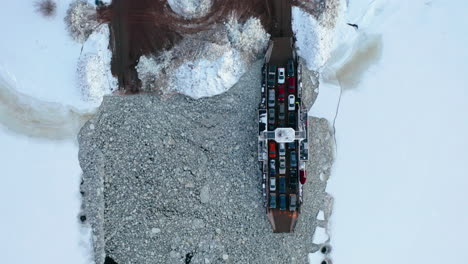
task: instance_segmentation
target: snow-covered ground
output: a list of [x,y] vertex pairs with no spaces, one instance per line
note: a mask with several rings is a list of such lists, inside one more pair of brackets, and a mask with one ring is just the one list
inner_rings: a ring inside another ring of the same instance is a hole
[[56,142],[34,139],[13,134],[1,129],[0,134],[0,163],[2,179],[0,195],[0,210],[2,214],[0,221],[0,246],[2,250],[2,263],[17,264],[29,263],[46,264],[60,264],[64,263],[79,264],[85,264],[92,263],[89,230],[79,227],[78,213],[80,206],[80,200],[79,187],[81,170],[77,159],[78,149],[74,142]]
[[[89,230],[80,227],[78,216],[80,204],[79,184],[81,171],[78,162],[78,148],[75,144],[76,135],[79,129],[99,104],[103,94],[109,93],[114,83],[109,75],[109,54],[107,50],[108,34],[105,28],[98,29],[83,46],[73,41],[68,35],[64,21],[64,17],[71,0],[61,0],[57,2],[57,11],[53,17],[45,18],[35,11],[35,1],[5,1],[0,10],[0,32],[3,37],[0,43],[0,133],[1,157],[0,165],[3,177],[0,204],[2,215],[0,222],[0,244],[3,250],[2,263],[42,263],[46,264],[61,263],[92,263]],[[59,139],[68,139],[68,141],[51,141]],[[79,65],[83,69],[77,72]]]
[[[105,51],[100,46],[92,47],[98,38],[104,39],[100,42],[106,42],[105,30],[101,30],[102,36],[94,38],[94,42],[84,44],[84,49],[82,54],[82,45],[72,40],[68,35],[64,21],[65,14],[71,0],[57,1],[57,11],[55,16],[51,18],[45,18],[35,11],[34,1],[8,1],[4,3],[0,12],[0,23],[7,26],[3,27],[0,31],[5,38],[0,42],[0,74],[12,76],[16,81],[16,90],[44,101],[59,102],[66,105],[70,105],[82,109],[87,109],[97,106],[96,101],[85,101],[81,93],[80,86],[89,85],[87,80],[82,80],[77,72],[77,67],[80,60],[87,56],[95,55],[106,56]],[[93,70],[99,69],[103,75],[107,77],[105,69],[108,69],[109,60],[104,67],[96,66]],[[105,88],[110,92],[109,83]],[[18,14],[22,14],[19,20]]]
[[210,10],[212,5],[212,0],[168,0],[168,4],[175,13],[187,19],[197,18],[205,16]]
[[324,67],[317,101],[309,114],[333,119],[341,84],[343,90],[339,114],[336,121],[337,154],[332,176],[328,183],[328,190],[335,198],[330,232],[333,249],[332,253],[333,263],[462,263],[468,259],[468,253],[464,239],[468,234],[468,195],[466,191],[468,187],[468,116],[468,94],[466,88],[468,84],[468,36],[465,32],[468,24],[465,14],[468,10],[468,6],[464,0],[444,1],[417,0],[413,1],[350,0],[345,22],[359,24],[359,31],[340,23],[335,38],[335,50]]
[[[189,96],[196,99],[221,94],[232,87],[248,69],[255,60],[266,50],[269,39],[269,35],[262,26],[259,19],[251,18],[241,25],[235,18],[230,18],[227,23],[220,27],[222,32],[216,32],[219,36],[217,41],[212,42],[195,38],[187,37],[185,41],[191,41],[191,46],[183,43],[164,53],[157,58],[151,57],[142,57],[137,67],[137,71],[145,86],[151,87],[155,85],[165,93],[170,94],[176,92]],[[190,54],[182,57],[179,52],[189,52],[185,49],[190,49]]]
[[[334,23],[341,18],[339,17],[324,16],[318,21],[310,14],[298,7],[292,7],[292,25],[296,38],[296,43],[295,43],[298,53],[306,62],[306,66],[311,70],[319,71],[329,58],[333,47],[334,33]],[[344,12],[339,12],[337,13],[341,14]],[[329,13],[332,10],[328,10]],[[330,20],[328,21],[322,21],[324,20]]]

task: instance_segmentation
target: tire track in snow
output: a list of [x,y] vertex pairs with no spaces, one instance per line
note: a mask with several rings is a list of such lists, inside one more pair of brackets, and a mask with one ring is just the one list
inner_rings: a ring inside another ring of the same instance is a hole
[[32,137],[56,140],[75,139],[82,125],[93,116],[94,112],[83,112],[73,107],[53,102],[44,101],[19,92],[14,89],[14,85],[10,82],[0,73],[0,125],[16,133]]

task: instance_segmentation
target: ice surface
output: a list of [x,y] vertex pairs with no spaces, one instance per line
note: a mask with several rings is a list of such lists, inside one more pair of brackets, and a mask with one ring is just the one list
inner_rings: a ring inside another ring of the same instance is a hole
[[58,142],[39,140],[15,135],[0,128],[0,162],[2,181],[0,195],[0,209],[2,213],[0,220],[0,245],[2,249],[2,263],[23,263],[58,264],[66,263],[75,264],[91,264],[92,260],[89,228],[79,228],[78,215],[80,208],[80,200],[79,187],[81,170],[78,161],[78,148],[72,141],[64,142]]
[[[335,198],[331,225],[334,263],[375,263],[376,258],[381,263],[425,263],[458,262],[468,258],[462,239],[468,235],[468,230],[466,226],[468,199],[466,192],[468,185],[466,178],[468,154],[468,120],[466,115],[468,111],[466,87],[468,77],[465,72],[468,67],[468,37],[465,33],[468,22],[464,15],[468,8],[465,1],[350,1],[346,21],[360,25],[358,31],[344,24],[338,27],[334,51],[323,68],[320,94],[325,90],[321,86],[342,81],[344,85],[339,114],[336,123],[338,151],[331,179],[328,183],[328,190]],[[326,100],[320,105],[320,96],[311,113],[327,113],[334,100]],[[358,54],[370,47],[371,60]],[[351,82],[340,78],[340,71],[353,78]],[[447,226],[447,216],[451,219]]]

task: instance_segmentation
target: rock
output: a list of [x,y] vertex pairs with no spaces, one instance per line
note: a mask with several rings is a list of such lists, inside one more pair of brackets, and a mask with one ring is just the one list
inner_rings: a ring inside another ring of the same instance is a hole
[[209,185],[206,185],[201,189],[200,194],[200,201],[203,203],[208,203],[210,199],[210,189]]

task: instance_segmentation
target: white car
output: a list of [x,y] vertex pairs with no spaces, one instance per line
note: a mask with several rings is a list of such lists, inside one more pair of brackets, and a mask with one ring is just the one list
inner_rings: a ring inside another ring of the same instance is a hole
[[293,95],[289,95],[288,98],[288,110],[290,111],[294,111],[295,109],[295,96]]
[[286,161],[285,157],[280,157],[279,160],[279,173],[281,174],[285,174],[286,172]]
[[270,177],[270,192],[272,192],[276,191],[276,178],[274,177]]
[[279,143],[279,155],[281,156],[285,156],[286,152],[285,143]]
[[284,84],[285,82],[285,68],[278,68],[278,84]]

